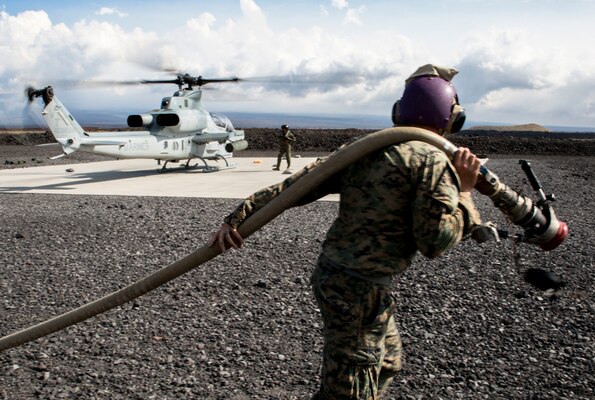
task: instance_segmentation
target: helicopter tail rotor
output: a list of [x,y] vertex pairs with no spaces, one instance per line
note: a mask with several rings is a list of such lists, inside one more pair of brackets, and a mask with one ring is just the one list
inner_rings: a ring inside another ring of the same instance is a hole
[[49,104],[52,100],[54,96],[53,88],[52,86],[48,86],[42,89],[36,89],[30,86],[25,89],[25,94],[27,97],[29,105],[38,97],[42,97],[45,105]]
[[28,104],[31,104],[37,96],[34,94],[39,91],[36,90],[36,89],[31,86],[29,86],[25,88],[24,93],[27,98],[28,102]]

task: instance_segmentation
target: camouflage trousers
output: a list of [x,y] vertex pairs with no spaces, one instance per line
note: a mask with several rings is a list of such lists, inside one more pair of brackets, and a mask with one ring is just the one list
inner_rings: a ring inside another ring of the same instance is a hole
[[281,169],[281,163],[283,156],[285,156],[287,163],[287,168],[291,168],[291,146],[281,146],[281,147],[278,154],[277,160],[277,168]]
[[312,276],[312,286],[324,323],[324,343],[320,390],[316,398],[337,400],[350,399],[366,400],[379,398],[402,367],[401,355],[402,349],[400,336],[397,329],[394,314],[396,307],[395,299],[389,286],[365,280],[342,272],[329,260],[324,255],[319,258],[318,266]]

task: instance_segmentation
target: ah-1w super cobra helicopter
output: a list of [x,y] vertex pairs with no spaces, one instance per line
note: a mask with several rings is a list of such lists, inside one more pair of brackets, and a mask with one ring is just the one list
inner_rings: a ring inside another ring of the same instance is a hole
[[173,83],[178,85],[178,90],[170,97],[163,98],[159,109],[136,115],[129,115],[127,121],[129,128],[146,128],[142,131],[112,132],[88,132],[83,129],[57,97],[51,86],[41,89],[27,88],[26,93],[30,102],[41,96],[44,104],[42,114],[51,132],[64,151],[55,159],[79,150],[122,159],[141,158],[165,161],[162,170],[166,169],[167,163],[188,160],[183,167],[189,167],[191,159],[203,160],[205,172],[220,169],[208,165],[206,160],[224,160],[226,167],[230,166],[227,160],[234,152],[246,149],[248,145],[243,130],[236,130],[229,119],[223,115],[210,113],[201,105],[202,86],[209,83],[224,82],[238,82],[239,78],[205,79],[180,73],[175,80],[144,80],[137,83],[148,84]]

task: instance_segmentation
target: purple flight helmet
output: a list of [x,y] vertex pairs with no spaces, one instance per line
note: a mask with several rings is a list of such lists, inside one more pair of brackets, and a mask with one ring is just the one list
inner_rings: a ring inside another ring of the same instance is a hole
[[466,117],[463,108],[459,105],[457,93],[451,82],[436,76],[422,76],[415,78],[406,84],[402,97],[393,107],[392,118],[394,123],[402,125],[407,124],[430,126],[438,129],[440,133],[456,133],[462,128]]

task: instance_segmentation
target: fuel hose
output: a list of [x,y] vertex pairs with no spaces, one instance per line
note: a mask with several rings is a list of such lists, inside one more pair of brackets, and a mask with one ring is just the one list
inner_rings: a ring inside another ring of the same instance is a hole
[[[370,153],[390,145],[413,140],[426,142],[445,152],[449,157],[453,157],[458,147],[442,137],[425,129],[411,127],[394,127],[372,133],[346,146],[334,153],[324,162],[306,174],[274,199],[247,219],[237,229],[243,238],[247,238],[289,208],[315,188],[344,168]],[[0,338],[0,352],[13,348],[56,332],[122,305],[151,291],[207,262],[221,253],[219,247],[204,245],[193,252],[167,266],[162,268],[131,284],[103,297],[45,321]]]

